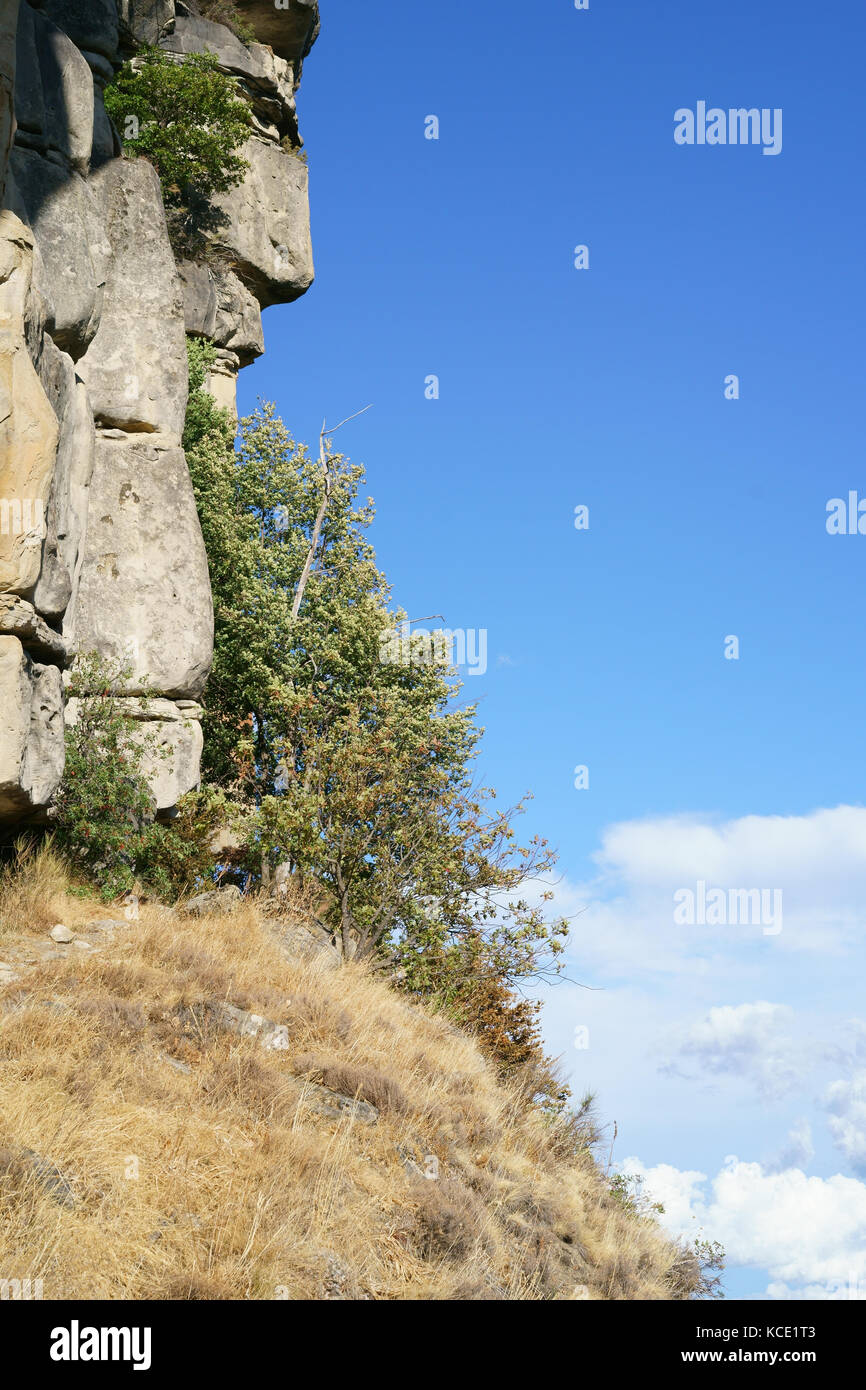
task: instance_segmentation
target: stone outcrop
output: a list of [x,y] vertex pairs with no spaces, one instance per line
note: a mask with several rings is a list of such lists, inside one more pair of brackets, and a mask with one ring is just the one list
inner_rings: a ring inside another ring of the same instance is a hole
[[[64,724],[76,716],[64,695],[64,674],[76,653],[95,650],[126,665],[132,674],[123,693],[141,729],[158,809],[166,815],[198,781],[202,739],[200,719],[212,654],[213,615],[206,557],[181,441],[187,396],[186,336],[206,336],[218,349],[208,386],[221,404],[234,409],[237,372],[264,351],[261,308],[303,295],[313,279],[306,167],[301,151],[295,99],[304,60],[319,30],[315,0],[237,4],[261,41],[245,44],[229,28],[203,18],[196,3],[166,0],[4,0],[0,31],[0,823],[6,829],[47,814],[63,771]],[[103,90],[120,64],[142,44],[159,45],[179,63],[192,53],[212,53],[251,107],[251,132],[244,151],[249,167],[242,185],[218,200],[207,260],[176,260],[170,243],[157,174],[145,159],[126,159],[105,110]]]

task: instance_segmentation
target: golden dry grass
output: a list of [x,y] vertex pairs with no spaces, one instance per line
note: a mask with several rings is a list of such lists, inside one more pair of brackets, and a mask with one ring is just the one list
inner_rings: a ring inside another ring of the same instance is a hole
[[[140,916],[101,950],[37,964],[0,990],[0,1278],[42,1279],[45,1298],[292,1299],[661,1299],[685,1296],[694,1269],[653,1223],[630,1214],[611,1194],[589,1153],[568,1158],[556,1130],[499,1083],[474,1042],[442,1018],[414,1008],[360,966],[328,971],[320,961],[285,960],[253,906],[230,918],[193,920],[145,905]],[[107,913],[96,904],[63,896],[62,877],[52,857],[28,865],[40,889],[7,879],[0,888],[0,920],[39,936],[58,920],[77,930]],[[252,1010],[286,1026],[290,1048],[278,1052],[209,1025],[206,1006],[221,1001]],[[317,1114],[305,1102],[304,1076],[380,1106],[377,1125]],[[50,1160],[70,1182],[78,1200],[72,1209],[58,1203],[22,1155],[28,1150]],[[411,1159],[439,1177],[429,1180],[406,1166]]]

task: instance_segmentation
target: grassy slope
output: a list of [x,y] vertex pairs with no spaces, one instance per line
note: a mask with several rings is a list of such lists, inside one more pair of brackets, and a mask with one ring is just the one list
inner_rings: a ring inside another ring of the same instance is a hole
[[[231,918],[196,921],[148,906],[96,954],[70,948],[65,958],[14,966],[20,978],[0,985],[0,1278],[43,1278],[45,1298],[88,1298],[657,1299],[686,1296],[694,1265],[649,1221],[637,1218],[611,1196],[589,1152],[569,1158],[561,1136],[499,1083],[473,1041],[441,1018],[410,1007],[383,983],[356,965],[328,971],[322,961],[285,960],[253,906]],[[13,961],[60,920],[75,930],[112,913],[68,894],[60,867],[45,855],[0,889],[0,960]],[[255,1040],[210,1028],[196,1005],[223,1000],[287,1025],[289,1051],[267,1051]],[[378,1124],[317,1114],[308,1104],[299,1070],[380,1106]],[[79,1200],[72,1210],[55,1202],[20,1155],[28,1149],[48,1159],[68,1178]],[[403,1161],[412,1154],[423,1169],[430,1154],[440,1163],[438,1180],[411,1175]]]

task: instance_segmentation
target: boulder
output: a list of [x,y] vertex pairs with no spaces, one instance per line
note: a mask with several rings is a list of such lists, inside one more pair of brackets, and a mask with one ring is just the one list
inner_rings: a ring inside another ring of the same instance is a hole
[[76,360],[86,351],[99,326],[110,248],[102,228],[104,211],[88,183],[80,176],[56,165],[34,151],[16,148],[11,161],[17,188],[45,270],[39,284],[45,303],[45,327],[57,345]]
[[187,334],[208,338],[219,348],[228,349],[235,353],[241,366],[246,366],[265,351],[260,307],[258,302],[233,271],[181,259],[177,265],[183,288],[185,325]]
[[66,615],[65,634],[70,643],[74,640],[75,599],[84,551],[89,486],[92,474],[95,444],[95,432],[86,389],[76,373],[68,355],[58,350],[49,337],[45,337],[37,366],[41,382],[58,420],[60,434],[46,518],[46,529],[40,574],[31,598],[38,612],[56,621]]
[[93,79],[89,65],[76,46],[62,29],[36,14],[35,19],[35,33],[44,108],[44,138],[48,149],[57,152],[61,158],[80,173],[87,173],[93,140],[94,98]]
[[37,661],[43,661],[65,666],[68,656],[66,644],[61,636],[42,619],[31,604],[15,596],[0,594],[0,633],[16,636],[30,656]]
[[202,893],[190,899],[186,906],[187,913],[195,917],[202,917],[214,915],[221,916],[233,914],[242,904],[242,896],[240,890],[234,885],[227,885],[223,887]]
[[319,33],[320,21],[318,0],[289,0],[278,8],[273,0],[236,0],[238,9],[245,18],[249,20],[260,43],[269,45],[275,53],[292,62],[299,74],[304,57],[308,54]]
[[236,273],[253,293],[262,307],[291,301],[305,293],[312,283],[314,276],[309,214],[308,169],[302,161],[273,143],[252,138],[245,142],[241,152],[249,167],[241,185],[214,199],[214,204],[224,215],[225,221],[214,234],[214,241],[233,261]]
[[0,819],[16,818],[29,814],[45,805],[61,781],[65,758],[63,723],[63,700],[60,671],[53,665],[44,666],[32,661],[16,636],[0,635]]
[[117,0],[120,19],[120,39],[123,50],[133,50],[137,44],[156,45],[176,16],[174,0]]
[[147,750],[142,766],[155,799],[157,814],[165,816],[174,812],[181,797],[200,786],[200,764],[203,747],[203,735],[200,721],[203,712],[199,706],[188,706],[183,711],[173,702],[158,699],[147,701],[144,709],[136,702],[129,710],[140,723],[140,737]]
[[219,347],[230,349],[237,354],[241,367],[249,365],[254,359],[264,353],[264,339],[260,304],[232,270],[219,270],[214,272],[214,281],[217,298],[217,305],[212,339]]
[[152,436],[128,436],[118,431],[97,437],[93,475],[90,486],[86,544],[75,618],[76,644],[80,650],[96,650],[133,668],[128,694],[157,692],[169,698],[197,699],[203,690],[210,668],[213,648],[213,612],[208,567],[191,481],[182,450]]
[[182,289],[167,234],[159,181],[155,169],[145,160],[113,160],[94,172],[89,180],[103,206],[110,251],[101,316],[96,333],[77,369],[87,386],[96,423],[129,431],[163,432],[178,443],[183,427],[187,394],[187,366]]
[[177,266],[182,286],[185,326],[187,334],[213,339],[215,330],[218,304],[216,285],[211,269],[205,264],[180,259]]
[[7,210],[0,213],[0,592],[25,594],[35,585],[40,571],[45,509],[51,485],[59,431],[57,421],[32,362],[26,340],[25,311],[28,303],[33,257],[33,235],[14,214]]

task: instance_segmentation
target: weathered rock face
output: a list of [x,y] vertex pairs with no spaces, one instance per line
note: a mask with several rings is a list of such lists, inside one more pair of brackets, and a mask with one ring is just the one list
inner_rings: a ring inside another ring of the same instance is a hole
[[128,664],[132,672],[130,692],[155,691],[175,699],[194,699],[202,693],[210,667],[213,637],[213,615],[206,555],[183,451],[160,435],[134,436],[118,430],[98,434],[91,484],[87,538],[78,597],[75,644],[82,650],[97,650]]
[[[95,650],[127,665],[132,674],[125,693],[148,752],[150,778],[159,809],[167,814],[200,777],[201,707],[212,656],[213,615],[206,557],[181,441],[187,394],[186,335],[204,336],[216,344],[217,359],[208,384],[221,403],[233,409],[237,373],[264,350],[260,308],[297,298],[313,280],[306,170],[300,151],[295,98],[303,61],[318,31],[318,6],[310,0],[239,4],[262,42],[243,44],[227,27],[204,20],[189,0],[4,0],[0,17],[0,824],[44,816],[63,773],[64,722],[75,718],[74,702],[65,705],[63,672],[76,653]],[[242,185],[220,200],[208,263],[176,262],[170,245],[157,175],[149,162],[123,159],[120,141],[106,114],[102,91],[117,67],[143,43],[158,44],[175,57],[210,51],[250,105],[253,129],[244,154],[251,166]]]

